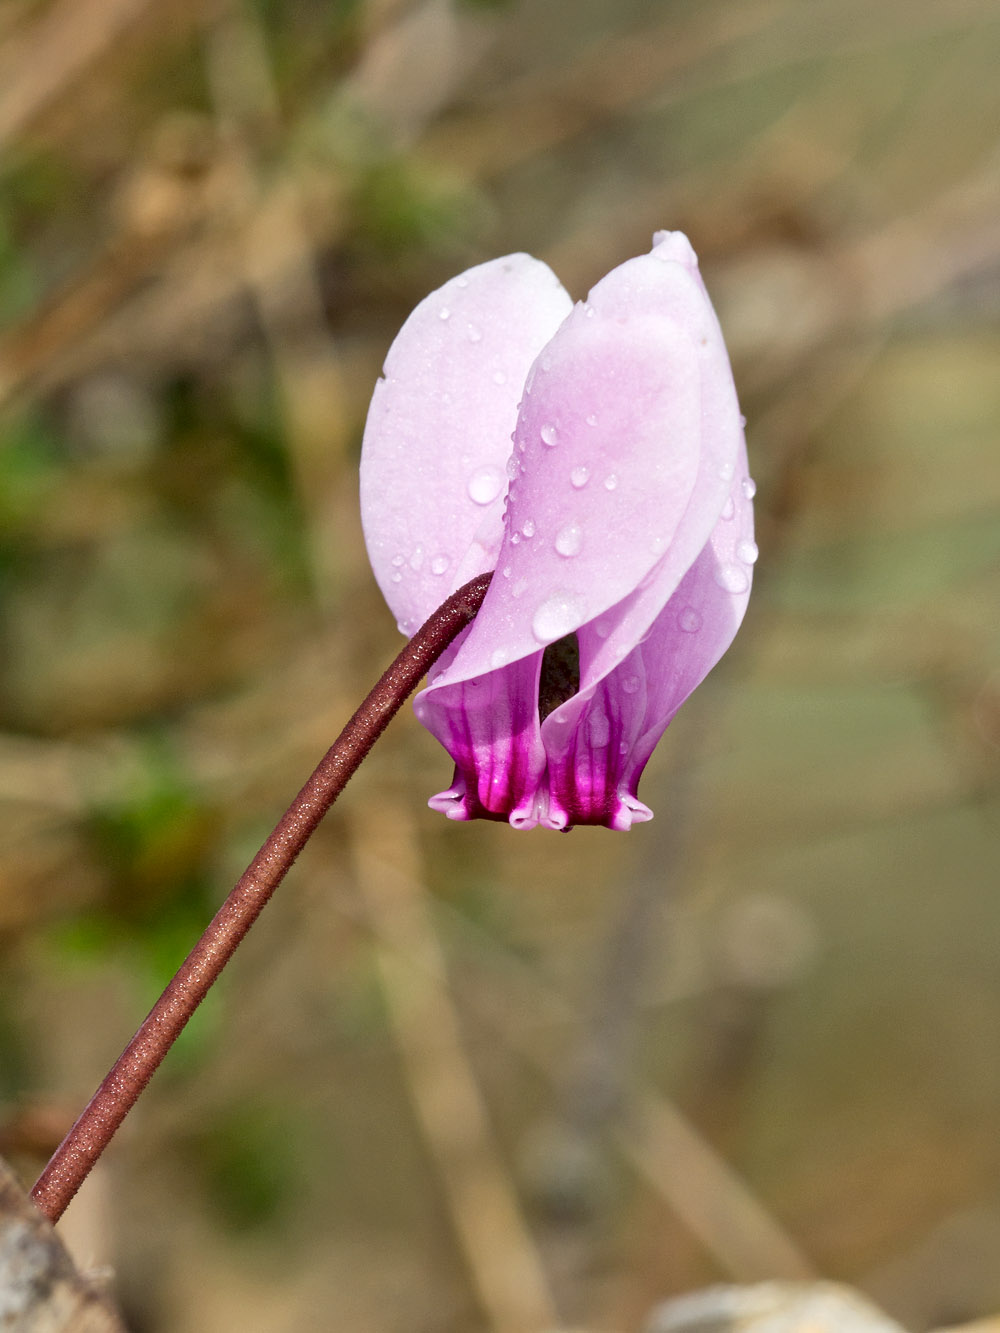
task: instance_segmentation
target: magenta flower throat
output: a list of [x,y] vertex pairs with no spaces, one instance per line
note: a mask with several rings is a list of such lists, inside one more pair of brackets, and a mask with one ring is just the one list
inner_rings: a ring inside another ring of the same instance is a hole
[[411,634],[453,590],[481,572],[496,571],[479,614],[432,670],[414,711],[455,760],[454,782],[429,803],[452,819],[505,819],[518,828],[597,824],[621,830],[653,816],[637,796],[638,779],[669,721],[730,645],[745,612],[757,553],[743,429],[726,348],[691,247],[683,233],[660,232],[650,252],[610,271],[575,307],[548,266],[521,253],[491,261],[458,276],[416,306],[392,345],[369,409],[361,462],[362,519],[373,571],[403,634]]

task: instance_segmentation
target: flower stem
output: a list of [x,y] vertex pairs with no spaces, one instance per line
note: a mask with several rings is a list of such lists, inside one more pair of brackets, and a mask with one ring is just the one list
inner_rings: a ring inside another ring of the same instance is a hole
[[479,610],[492,575],[484,574],[464,585],[439,608],[414,635],[366,697],[282,817],[52,1157],[31,1192],[36,1205],[52,1223],[57,1221],[173,1044],[325,814],[420,679]]

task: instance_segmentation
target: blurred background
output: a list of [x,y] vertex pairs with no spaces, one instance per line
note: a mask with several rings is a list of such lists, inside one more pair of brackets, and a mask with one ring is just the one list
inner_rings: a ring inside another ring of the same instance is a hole
[[640,792],[658,817],[627,837],[585,828],[568,838],[447,822],[424,805],[450,778],[450,761],[406,710],[337,805],[66,1217],[64,1231],[84,1267],[108,1267],[135,1333],[638,1331],[658,1299],[714,1280],[825,1275],[856,1283],[917,1330],[1000,1308],[1000,206],[1000,14],[994,0],[82,0],[5,0],[0,17],[0,1148],[28,1184],[291,796],[400,643],[366,566],[357,511],[357,455],[368,399],[390,341],[415,301],[465,266],[517,249],[547,260],[575,298],[664,227],[688,231],[728,337],[747,425],[762,555],[742,636],[661,743]]

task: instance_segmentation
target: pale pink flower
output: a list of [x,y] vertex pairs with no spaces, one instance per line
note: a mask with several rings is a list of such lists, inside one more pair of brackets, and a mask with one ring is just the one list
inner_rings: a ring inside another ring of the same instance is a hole
[[391,347],[367,417],[361,467],[362,519],[375,577],[404,634],[411,634],[452,591],[477,574],[496,570],[478,617],[439,662],[415,703],[416,714],[456,761],[454,782],[429,803],[453,819],[502,818],[519,828],[600,824],[621,830],[652,816],[635,792],[642,770],[672,716],[730,645],[746,609],[756,551],[743,429],[726,349],[691,246],[681,233],[660,232],[651,252],[614,268],[576,307],[546,265],[521,253],[491,261],[456,278],[417,305]]

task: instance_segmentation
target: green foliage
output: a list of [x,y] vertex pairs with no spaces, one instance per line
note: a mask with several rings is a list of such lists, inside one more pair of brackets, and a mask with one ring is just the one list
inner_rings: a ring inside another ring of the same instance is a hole
[[201,1177],[212,1206],[230,1230],[246,1232],[265,1228],[277,1222],[298,1194],[304,1182],[304,1162],[310,1130],[297,1106],[262,1100],[248,1101],[219,1113],[189,1147],[194,1166]]
[[0,548],[0,561],[13,555],[10,543],[16,534],[28,532],[32,523],[37,520],[61,478],[62,462],[56,438],[39,412],[27,412],[6,419],[0,427],[0,533],[4,540]]
[[441,249],[465,237],[475,224],[477,208],[474,195],[468,188],[446,182],[428,174],[412,163],[400,158],[385,158],[371,163],[361,171],[354,199],[359,246],[365,251],[372,251],[387,258],[397,257],[416,249]]

